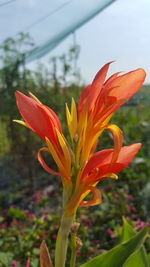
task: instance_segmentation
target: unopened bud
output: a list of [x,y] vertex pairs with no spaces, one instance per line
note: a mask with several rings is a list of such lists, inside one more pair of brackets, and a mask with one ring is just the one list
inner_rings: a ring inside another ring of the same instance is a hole
[[77,232],[80,225],[80,223],[76,222],[74,223],[73,223],[71,227],[71,231],[72,233],[76,233]]
[[76,246],[77,250],[81,248],[83,245],[83,244],[80,238],[78,237],[76,237]]

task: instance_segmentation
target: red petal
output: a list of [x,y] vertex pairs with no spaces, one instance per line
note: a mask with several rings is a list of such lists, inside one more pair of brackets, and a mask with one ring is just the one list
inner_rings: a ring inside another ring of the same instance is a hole
[[91,88],[91,84],[90,84],[84,88],[81,93],[78,103],[78,114],[80,118],[80,115],[83,109],[84,105],[85,104],[87,99],[88,99]]
[[55,131],[55,127],[57,127],[60,131],[60,123],[58,123],[58,117],[56,121],[56,119],[57,115],[53,112],[47,106],[40,104],[39,104],[33,99],[32,98],[25,95],[18,91],[16,91],[15,96],[16,94],[16,99],[18,108],[23,118],[28,124],[34,132],[38,135],[45,141],[45,136],[49,138],[53,143],[57,143],[57,137]]
[[111,165],[112,156],[113,156],[114,149],[109,149],[100,151],[94,154],[90,159],[86,165],[83,171],[81,179],[82,179],[88,175],[94,168],[98,168],[98,170],[97,175],[99,176],[107,174],[108,172],[115,173],[116,173],[127,167],[129,164],[133,159],[139,150],[141,146],[141,144],[139,143],[128,146],[126,146],[122,147],[120,151],[116,162]]
[[110,171],[113,173],[117,173],[121,171],[123,169],[127,167],[128,167],[128,166],[132,161],[138,152],[142,145],[141,143],[135,143],[137,144],[133,144],[129,146],[125,146],[121,149],[117,160],[116,163],[113,164]]
[[105,64],[96,75],[91,85],[91,89],[89,93],[88,101],[89,107],[89,112],[92,109],[96,101],[98,96],[99,96],[101,90],[107,74],[109,66],[112,62],[108,62],[110,63]]
[[102,165],[102,166],[111,163],[111,161],[113,153],[114,150],[112,149],[106,149],[108,150],[103,150],[96,153],[90,158],[85,167],[82,173],[82,178],[83,178],[87,175],[94,169],[101,166],[100,165]]

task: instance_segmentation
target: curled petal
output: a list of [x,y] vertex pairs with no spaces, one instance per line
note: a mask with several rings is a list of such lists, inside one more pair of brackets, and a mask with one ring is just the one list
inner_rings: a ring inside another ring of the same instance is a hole
[[82,201],[80,204],[80,206],[85,207],[92,206],[102,203],[102,196],[100,190],[99,191],[96,187],[90,186],[86,188],[88,189],[86,190],[90,190],[91,191],[93,195],[91,200],[87,201]]
[[114,153],[112,159],[111,164],[117,160],[122,144],[123,139],[123,135],[122,132],[118,126],[112,124],[108,124],[106,127],[107,130],[110,131],[113,137],[114,141]]
[[117,180],[118,178],[118,176],[114,173],[107,173],[103,175],[100,175],[99,177],[99,172],[96,172],[98,173],[94,173],[96,174],[92,176],[93,175],[89,175],[86,179],[86,185],[89,186],[94,184],[98,182],[107,178],[111,178]]
[[63,175],[59,172],[57,172],[48,167],[48,166],[45,162],[41,155],[41,152],[46,152],[44,151],[49,152],[48,148],[44,147],[45,148],[41,148],[38,152],[37,156],[38,160],[43,168],[44,168],[44,170],[51,174],[62,176]]

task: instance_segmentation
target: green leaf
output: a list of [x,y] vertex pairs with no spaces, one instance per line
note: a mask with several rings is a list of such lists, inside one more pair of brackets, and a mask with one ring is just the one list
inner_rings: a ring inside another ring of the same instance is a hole
[[126,241],[130,239],[131,237],[135,236],[136,232],[136,231],[133,230],[132,226],[128,223],[124,217],[123,218],[123,226],[121,238],[120,243],[121,241],[121,243]]
[[101,255],[96,257],[87,263],[84,264],[79,267],[93,267],[91,266],[98,267],[121,267],[125,263],[129,256],[137,250],[140,249],[144,242],[147,236],[147,228],[144,228],[129,240],[120,244],[107,252]]
[[124,267],[134,267],[132,266],[141,267],[150,267],[148,260],[148,259],[144,246],[141,247],[143,248],[141,248],[130,256],[127,260],[123,266]]
[[[148,257],[145,249],[143,245],[139,250],[133,253],[127,260],[123,266],[124,267],[134,267],[132,266],[141,267],[150,267],[149,260],[148,262]],[[136,235],[136,231],[133,230],[130,224],[126,221],[124,217],[123,218],[123,229],[121,238],[121,242],[127,241],[128,240],[132,237]]]

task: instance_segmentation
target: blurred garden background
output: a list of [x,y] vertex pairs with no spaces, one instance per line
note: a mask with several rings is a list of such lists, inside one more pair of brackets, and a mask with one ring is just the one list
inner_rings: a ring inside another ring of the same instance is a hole
[[[144,145],[130,167],[119,174],[119,180],[108,179],[100,182],[99,186],[103,194],[103,203],[99,206],[79,209],[78,216],[81,226],[79,230],[79,235],[84,245],[78,253],[80,257],[79,264],[112,247],[118,242],[122,223],[122,215],[128,220],[136,231],[149,224],[150,216],[150,110],[150,83],[149,73],[150,69],[148,61],[149,57],[147,45],[150,36],[144,34],[145,30],[141,29],[134,25],[134,19],[129,30],[126,15],[123,22],[125,26],[124,30],[127,43],[119,47],[116,39],[112,39],[112,43],[105,40],[105,35],[109,35],[113,38],[112,32],[111,21],[108,20],[106,25],[104,19],[113,14],[110,20],[114,18],[119,10],[125,12],[125,6],[129,8],[129,18],[140,18],[140,14],[144,18],[144,13],[148,26],[147,11],[150,6],[147,1],[132,1],[131,10],[124,0],[112,1],[94,1],[92,10],[90,4],[78,18],[76,15],[76,23],[72,23],[67,33],[63,30],[57,33],[53,23],[47,23],[42,30],[33,33],[27,30],[18,32],[19,22],[12,21],[12,27],[8,18],[15,15],[15,7],[11,8],[14,4],[23,11],[26,4],[21,0],[23,5],[16,3],[9,3],[3,0],[0,4],[0,10],[8,21],[6,25],[4,20],[0,50],[0,266],[24,266],[27,259],[31,259],[31,266],[39,267],[39,249],[41,241],[45,239],[53,259],[54,255],[54,248],[60,220],[62,187],[59,177],[50,175],[43,170],[37,161],[36,154],[43,145],[41,140],[27,129],[13,122],[13,119],[21,119],[16,106],[14,92],[18,90],[26,94],[30,91],[38,97],[40,101],[53,109],[58,115],[62,124],[65,136],[69,136],[66,125],[65,108],[65,103],[70,103],[72,97],[77,101],[82,88],[89,82],[103,64],[112,60],[118,60],[114,64],[117,71],[121,71],[120,67],[127,71],[141,67],[147,71],[147,80],[141,90],[126,104],[117,111],[111,120],[122,129],[124,134],[124,145],[140,142]],[[35,1],[27,1],[31,10],[29,16],[22,19],[27,27],[31,23],[36,24],[35,13],[39,19],[38,25],[43,17],[36,9]],[[104,133],[99,141],[99,149],[109,148],[113,146],[112,138],[108,133]],[[59,14],[68,4],[62,1],[56,1],[58,5],[52,7],[53,13]],[[50,155],[45,155],[46,161],[54,170],[56,167]],[[56,33],[55,44],[53,39],[46,40],[50,32]],[[45,1],[46,8],[51,11],[51,4]],[[150,253],[150,241],[146,242],[146,248]],[[89,26],[89,35],[87,25],[94,22],[97,26]],[[114,34],[120,33],[119,26],[116,33],[114,28]],[[92,45],[91,39],[94,39],[93,46],[89,46],[88,42]],[[107,32],[100,28],[100,25],[108,30]],[[62,44],[59,43],[71,34]],[[60,20],[56,27],[59,31]],[[82,39],[82,27],[85,44]],[[46,9],[42,12],[47,17]],[[30,19],[33,11],[34,20]],[[126,49],[132,41],[131,48]],[[100,47],[95,45],[96,39]],[[140,13],[137,9],[143,7]],[[95,37],[95,27],[97,27],[97,32]],[[43,43],[38,41],[42,37]],[[81,7],[78,2],[77,8]],[[61,16],[62,21],[66,18]],[[41,4],[37,3],[39,9]],[[134,47],[137,52],[135,56]],[[81,5],[86,4],[81,1]],[[94,32],[92,37],[92,28]],[[57,44],[61,45],[55,48]],[[124,57],[119,54],[123,53]],[[122,41],[124,37],[120,37]]]

